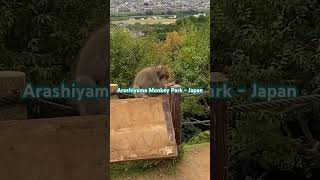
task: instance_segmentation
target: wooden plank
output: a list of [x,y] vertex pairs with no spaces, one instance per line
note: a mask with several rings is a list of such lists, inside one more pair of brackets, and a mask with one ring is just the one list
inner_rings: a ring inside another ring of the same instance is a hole
[[103,114],[102,116],[80,117],[57,118],[47,119],[34,119],[14,121],[0,121],[0,169],[1,179],[12,180],[82,180],[95,179],[99,180],[106,179],[106,159],[107,145],[105,123],[106,118]]
[[[0,71],[0,99],[4,97],[17,96],[18,96],[20,92],[22,94],[26,84],[26,78],[25,73],[17,71]],[[0,100],[0,121],[11,120],[20,120],[27,119],[27,109],[26,105],[22,104],[7,104]]]
[[152,97],[154,98],[137,98],[114,100],[110,100],[110,156],[110,161],[115,162],[132,160],[162,158],[173,157],[177,156],[177,146],[176,146],[174,130],[172,124],[171,112],[168,98]]
[[[172,93],[170,98],[170,102],[171,110],[173,121],[173,125],[175,133],[175,136],[176,142],[178,146],[181,145],[182,140],[181,136],[182,128],[181,120],[182,116],[181,112],[181,93]],[[179,85],[175,85],[174,88],[181,88],[181,86]]]

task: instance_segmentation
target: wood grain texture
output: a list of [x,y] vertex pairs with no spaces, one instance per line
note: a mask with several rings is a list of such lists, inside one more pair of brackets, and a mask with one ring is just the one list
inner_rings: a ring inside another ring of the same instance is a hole
[[91,179],[98,180],[106,180],[106,151],[107,145],[105,124],[106,116],[92,116],[90,117],[73,117],[63,118],[41,119],[33,119],[14,121],[0,121],[0,169],[1,179],[8,180],[87,180]]
[[110,133],[110,161],[115,162],[132,160],[162,158],[177,156],[177,147],[175,141],[171,115],[169,103],[167,99],[156,97],[152,98],[139,98],[115,100],[110,100],[110,128],[111,126]]

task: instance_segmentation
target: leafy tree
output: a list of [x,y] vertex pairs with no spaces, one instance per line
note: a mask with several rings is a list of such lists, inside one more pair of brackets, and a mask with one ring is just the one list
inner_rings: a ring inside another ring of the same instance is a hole
[[87,37],[88,33],[100,26],[103,26],[105,22],[107,2],[101,0],[89,1],[82,0],[76,1],[72,0],[58,1],[49,0],[33,1],[15,0],[17,1],[0,1],[0,49],[1,63],[0,70],[16,70],[26,72],[27,78],[35,83],[56,83],[70,76],[70,67],[76,61],[79,50]]
[[[196,19],[172,26],[156,25],[151,27],[159,27],[159,32],[164,32],[165,38],[160,41],[154,33],[147,34],[143,37],[138,37],[132,36],[130,29],[135,31],[139,29],[150,28],[150,26],[129,26],[129,29],[121,28],[112,28],[111,41],[111,82],[121,84],[125,86],[130,86],[136,73],[141,69],[145,67],[154,66],[161,64],[167,64],[172,70],[176,80],[184,87],[198,87],[208,90],[209,86],[209,29],[209,17],[206,21],[198,22]],[[190,121],[190,117],[196,117],[202,119],[208,118],[208,109],[204,106],[203,98],[195,97],[183,97],[183,117],[186,121]],[[201,131],[201,128],[193,125],[188,125],[183,130],[183,140],[185,141]],[[209,129],[206,126],[204,130]]]
[[[246,0],[237,1],[233,0],[227,2],[217,1],[214,10],[216,22],[214,32],[217,61],[215,69],[226,73],[233,85],[245,85],[249,86],[254,82],[278,84],[283,84],[288,80],[293,80],[303,94],[310,94],[319,87],[320,66],[319,51],[320,17],[316,14],[320,13],[320,5],[319,1],[286,0],[282,1],[273,0],[269,1],[258,0],[254,1]],[[249,175],[257,179],[263,172],[273,169],[283,169],[307,171],[311,167],[319,167],[319,163],[303,159],[298,152],[302,139],[285,134],[282,129],[288,129],[288,121],[292,118],[277,114],[251,114],[246,116],[242,115],[233,120],[238,121],[231,133],[231,154],[233,174],[235,179],[244,179],[244,175]],[[249,97],[233,98],[233,104],[245,103],[254,101]]]
[[151,10],[147,10],[145,13],[145,15],[153,15],[155,13]]
[[132,84],[135,75],[139,69],[140,64],[143,63],[144,59],[146,58],[147,52],[151,51],[152,41],[149,41],[145,38],[139,38],[134,36],[130,33],[128,29],[120,28],[113,28],[111,35],[111,63],[110,61],[111,81],[113,83],[117,83],[129,86]]
[[165,14],[169,15],[173,15],[175,13],[171,10],[169,10],[165,12],[167,13]]

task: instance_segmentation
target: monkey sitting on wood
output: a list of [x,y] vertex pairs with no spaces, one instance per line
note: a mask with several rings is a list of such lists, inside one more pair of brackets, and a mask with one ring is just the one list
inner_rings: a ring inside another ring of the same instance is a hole
[[[145,68],[138,72],[134,80],[133,88],[137,88],[162,88],[160,87],[166,88],[175,84],[174,82],[168,82],[171,78],[168,67],[163,65],[160,65],[156,67],[149,67]],[[158,96],[162,94],[140,93],[136,93],[134,98],[140,98],[144,97],[145,98],[149,96]]]

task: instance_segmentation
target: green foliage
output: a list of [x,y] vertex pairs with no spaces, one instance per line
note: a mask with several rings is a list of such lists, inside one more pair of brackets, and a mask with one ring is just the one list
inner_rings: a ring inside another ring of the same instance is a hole
[[175,75],[176,73],[177,79],[181,81],[183,86],[200,87],[209,89],[209,72],[210,62],[209,58],[210,52],[210,36],[209,17],[204,21],[199,18],[199,22],[187,21],[180,24],[180,30],[183,36],[183,41],[180,49],[180,53],[176,61],[173,62],[174,69],[176,70]]
[[[320,5],[319,1],[313,0],[308,1],[298,0],[288,0],[280,1],[274,0],[268,1],[258,0],[254,1],[246,0],[231,0],[226,3],[223,1],[216,1],[214,12],[216,21],[214,32],[217,62],[215,69],[226,73],[234,85],[250,85],[254,82],[261,82],[277,84],[282,84],[287,80],[294,80],[296,84],[302,90],[303,94],[309,94],[315,89],[320,86],[319,82],[320,72],[320,43],[319,39],[320,31]],[[287,127],[286,120],[278,114],[249,114],[238,119],[236,126],[232,131],[232,135],[230,144],[232,157],[232,166],[235,170],[234,175],[237,179],[241,179],[241,175],[254,172],[258,166],[266,171],[273,168],[286,169],[304,168],[308,166],[297,151],[301,144],[300,139],[294,139],[280,130]],[[251,102],[250,96],[232,99],[234,104]],[[254,162],[255,165],[248,167],[249,162]],[[242,171],[247,168],[246,172]]]
[[185,114],[201,116],[206,114],[205,107],[200,103],[199,99],[195,97],[190,97],[190,96],[188,97],[184,97],[182,107],[183,112],[185,112]]
[[87,33],[93,30],[98,26],[103,26],[105,19],[107,2],[101,0],[89,1],[81,0],[77,1],[71,0],[61,0],[55,1],[51,0],[31,1],[15,0],[17,1],[0,1],[0,49],[1,63],[0,70],[16,70],[26,72],[28,79],[36,83],[55,83],[62,80],[69,75],[71,65],[77,60],[77,56],[80,48],[87,36]]
[[110,63],[111,63],[110,69],[111,73],[111,79],[112,83],[117,83],[126,85],[127,84],[131,85],[135,75],[138,70],[139,64],[143,62],[141,61],[146,58],[148,52],[151,51],[152,42],[146,38],[137,38],[131,35],[128,29],[120,28],[112,28],[111,39],[111,51],[110,53],[112,58]]
[[[201,129],[194,125],[184,125],[182,129],[182,141],[185,142],[186,142],[194,136],[200,133],[201,133]],[[187,117],[186,115],[183,116]]]
[[128,19],[128,17],[132,18],[136,18],[140,19],[141,18],[145,18],[153,16],[159,16],[163,18],[166,18],[176,15],[178,19],[186,17],[200,13],[204,13],[209,14],[209,12],[208,10],[204,10],[200,12],[192,10],[179,10],[171,11],[173,10],[164,11],[148,10],[145,12],[114,12],[110,13],[111,20],[123,20]]
[[188,140],[187,144],[191,145],[195,144],[199,144],[206,143],[210,142],[210,131],[204,131],[194,136],[189,140]]
[[235,158],[244,159],[254,159],[258,161],[259,165],[265,169],[270,169],[276,167],[280,169],[291,169],[295,167],[302,167],[302,159],[298,154],[299,140],[284,136],[280,129],[282,124],[281,116],[277,115],[261,113],[248,113],[240,116],[239,119],[236,119],[237,124],[235,129],[233,129],[231,134],[232,144],[230,144],[232,151],[231,155]]
[[147,15],[153,15],[154,14],[152,10],[148,10],[144,13]]
[[[114,83],[127,83],[132,81],[136,72],[144,67],[156,65],[160,63],[165,64],[169,64],[173,70],[177,80],[184,86],[196,86],[205,88],[209,88],[209,22],[207,19],[206,26],[197,27],[190,22],[183,23],[181,26],[174,28],[180,32],[176,33],[174,31],[165,33],[167,34],[165,41],[160,41],[154,36],[137,37],[133,36],[129,30],[125,28],[120,28],[116,27],[112,28],[111,41],[111,78]],[[172,37],[174,40],[170,41]],[[169,29],[164,29],[165,31]]]
[[144,33],[153,37],[157,40],[160,41],[164,41],[166,40],[166,36],[167,32],[171,32],[174,31],[176,26],[172,25],[158,24],[143,24],[137,23],[133,25],[127,25],[127,28],[132,31],[139,31],[144,32]]
[[[209,89],[209,55],[210,45],[209,36],[210,32],[209,27],[209,17],[198,18],[190,17],[191,19],[186,18],[177,25],[131,25],[126,28],[118,27],[113,27],[111,30],[111,82],[120,84],[123,86],[131,86],[135,75],[138,71],[145,67],[154,66],[161,64],[167,64],[172,70],[176,80],[184,87],[193,87]],[[202,100],[197,97],[184,97],[182,107],[184,119],[188,119],[188,117],[196,116],[200,117],[207,118],[208,111],[203,104]],[[198,127],[191,125],[185,127],[183,131],[183,140],[190,138],[196,133],[202,132]],[[131,34],[138,31],[152,31],[141,38]]]
[[313,89],[319,86],[319,77],[320,61],[319,57],[320,49],[319,50],[320,19],[318,15],[320,9],[319,2],[314,0],[308,1],[299,0],[271,1],[264,1],[260,0],[256,1],[242,0],[244,1],[231,1],[229,5],[225,7],[220,7],[225,15],[219,19],[217,29],[216,40],[218,49],[217,54],[220,63],[229,66],[220,68],[226,70],[233,81],[240,82],[245,82],[260,81],[267,82],[282,81],[290,79],[302,82],[299,87],[309,93]]

